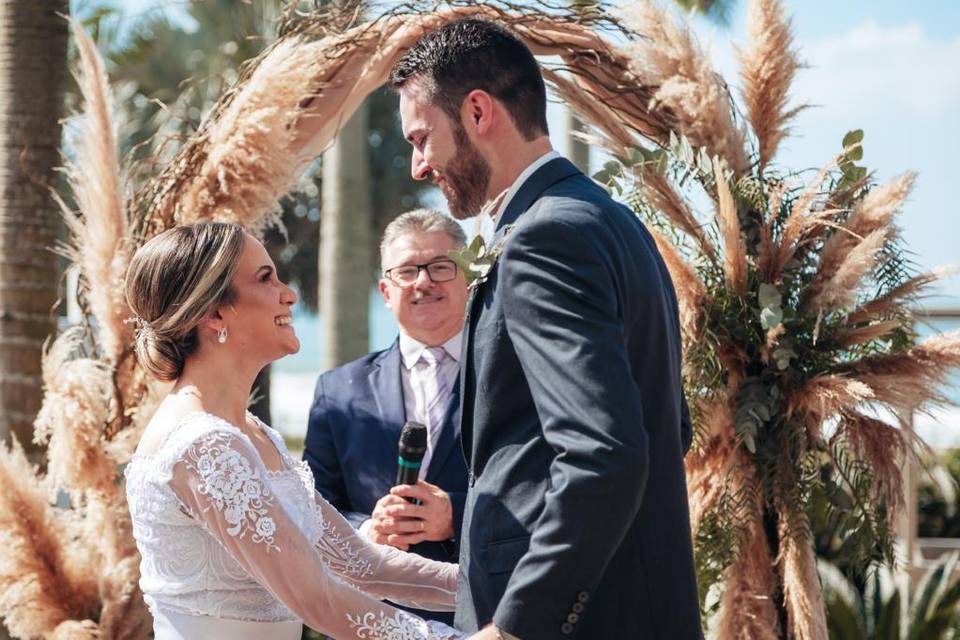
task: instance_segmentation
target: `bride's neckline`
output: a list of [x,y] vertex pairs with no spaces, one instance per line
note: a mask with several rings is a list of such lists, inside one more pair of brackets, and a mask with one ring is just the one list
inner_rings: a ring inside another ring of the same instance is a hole
[[267,467],[262,454],[256,447],[249,435],[232,422],[220,416],[201,409],[193,409],[180,416],[176,423],[162,438],[158,446],[152,451],[147,453],[135,450],[131,456],[128,465],[137,460],[145,463],[161,458],[161,453],[168,444],[173,436],[196,418],[208,418],[234,431],[244,438],[257,453],[267,472],[273,474],[280,474],[290,471],[291,467],[286,464],[286,456],[270,432],[270,428],[256,416],[248,410],[245,415],[252,419],[266,435],[276,452],[277,456],[284,468],[278,469],[271,469]]

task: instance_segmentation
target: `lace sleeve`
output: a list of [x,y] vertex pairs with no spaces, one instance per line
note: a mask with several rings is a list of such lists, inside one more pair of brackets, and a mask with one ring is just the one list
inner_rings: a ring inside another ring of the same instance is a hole
[[416,554],[403,552],[393,547],[373,543],[357,532],[342,515],[319,494],[315,492],[315,499],[322,522],[322,534],[317,544],[323,561],[331,571],[367,593],[415,608],[449,612],[455,608],[458,565],[430,560]]
[[244,436],[225,431],[206,432],[187,447],[174,466],[170,486],[188,512],[201,523],[253,578],[311,627],[332,637],[377,640],[400,638],[431,640],[453,640],[464,637],[446,625],[426,621],[374,599],[334,576],[327,568],[313,544],[302,533],[276,492],[257,452]]

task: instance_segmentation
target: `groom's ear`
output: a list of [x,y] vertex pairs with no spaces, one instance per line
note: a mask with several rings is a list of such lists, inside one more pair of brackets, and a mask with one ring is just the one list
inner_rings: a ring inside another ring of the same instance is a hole
[[465,97],[461,113],[466,125],[479,135],[484,135],[490,131],[494,123],[494,112],[495,104],[492,96],[483,90],[475,89]]

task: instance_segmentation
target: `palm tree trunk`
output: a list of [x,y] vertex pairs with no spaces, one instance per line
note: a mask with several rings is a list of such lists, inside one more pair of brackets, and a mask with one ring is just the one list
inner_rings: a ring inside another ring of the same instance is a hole
[[586,128],[573,111],[568,110],[567,121],[568,142],[567,144],[569,159],[576,167],[589,176],[590,148],[588,144],[573,134],[576,132],[585,132]]
[[319,308],[324,327],[322,370],[326,370],[364,355],[369,347],[368,310],[372,275],[370,267],[371,202],[368,157],[368,105],[364,103],[341,130],[334,144],[323,156],[322,202],[320,228],[320,265]]
[[0,438],[7,439],[14,433],[24,445],[31,443],[32,424],[42,399],[40,368],[42,344],[56,329],[53,308],[57,299],[57,266],[53,248],[59,218],[48,188],[54,180],[54,168],[59,164],[60,128],[67,60],[67,23],[59,14],[68,13],[68,0],[0,0]]

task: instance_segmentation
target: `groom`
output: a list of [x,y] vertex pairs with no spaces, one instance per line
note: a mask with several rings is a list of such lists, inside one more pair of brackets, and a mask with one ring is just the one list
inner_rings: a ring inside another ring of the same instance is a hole
[[692,432],[682,390],[677,302],[667,271],[650,235],[634,215],[552,150],[547,134],[545,85],[532,53],[504,27],[481,19],[451,22],[422,38],[395,64],[390,81],[399,94],[403,133],[412,146],[412,177],[430,180],[442,190],[455,218],[474,216],[488,201],[503,197],[493,214],[496,232],[488,247],[503,247],[496,263],[468,301],[461,372],[462,437],[470,474],[463,526],[456,625],[480,638],[533,640],[574,637],[584,640],[623,638],[683,640],[701,638],[683,462]]

